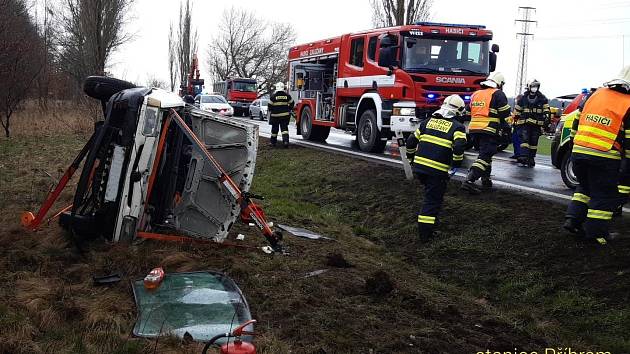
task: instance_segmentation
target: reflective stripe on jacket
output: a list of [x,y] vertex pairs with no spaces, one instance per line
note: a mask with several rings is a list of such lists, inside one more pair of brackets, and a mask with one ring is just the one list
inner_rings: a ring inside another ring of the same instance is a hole
[[625,137],[622,131],[623,121],[627,115],[630,108],[630,95],[626,94],[606,88],[600,88],[592,94],[586,102],[580,116],[575,136],[573,141],[574,145],[573,152],[601,157],[616,159],[621,159],[623,149],[621,143]]
[[465,128],[460,122],[450,119],[446,119],[439,115],[435,114],[430,118],[423,121],[415,132],[407,139],[407,158],[412,159],[412,165],[415,172],[434,175],[447,176],[450,166],[459,167],[463,161],[466,142]]
[[283,91],[278,91],[271,95],[268,104],[268,108],[270,113],[270,117],[279,119],[286,118],[290,118],[290,113],[293,108],[294,103],[290,95]]
[[502,91],[494,88],[484,88],[473,93],[470,106],[471,110],[471,121],[468,129],[472,133],[498,134],[501,121],[508,117],[510,113],[510,107],[507,103],[507,99]]
[[524,94],[517,99],[514,109],[514,113],[517,125],[528,124],[543,126],[546,120],[551,114],[547,98],[541,92],[536,92],[535,98],[531,99],[529,97],[529,93]]

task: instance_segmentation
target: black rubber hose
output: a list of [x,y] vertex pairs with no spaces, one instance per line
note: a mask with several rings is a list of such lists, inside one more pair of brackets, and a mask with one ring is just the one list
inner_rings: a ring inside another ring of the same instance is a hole
[[225,337],[232,337],[232,335],[228,333],[222,333],[224,334],[220,334],[213,337],[207,342],[203,349],[202,354],[207,354],[208,349],[219,339]]

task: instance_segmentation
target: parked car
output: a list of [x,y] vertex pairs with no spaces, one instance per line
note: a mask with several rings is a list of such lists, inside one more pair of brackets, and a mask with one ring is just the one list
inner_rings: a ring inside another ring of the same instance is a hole
[[224,97],[218,94],[201,94],[196,96],[195,101],[195,105],[200,109],[216,113],[226,116],[233,116],[234,110]]
[[262,99],[257,99],[253,101],[249,108],[249,115],[251,119],[257,118],[261,120],[263,120],[267,119],[268,105],[269,100],[265,98],[260,98]]

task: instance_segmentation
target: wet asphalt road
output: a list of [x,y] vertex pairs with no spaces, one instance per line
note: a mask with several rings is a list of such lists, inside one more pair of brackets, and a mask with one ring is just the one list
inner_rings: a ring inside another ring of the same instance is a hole
[[[492,176],[496,186],[516,189],[522,192],[538,194],[550,198],[567,202],[572,194],[572,190],[568,189],[562,181],[559,170],[553,167],[548,156],[537,157],[535,168],[526,168],[520,167],[509,157],[512,153],[502,152],[495,156],[493,162]],[[295,126],[293,122],[289,127],[291,142],[298,144],[304,144],[311,147],[327,149],[331,148],[338,152],[344,153],[361,153],[356,145],[354,136],[337,129],[331,130],[329,137],[324,145],[303,140],[301,136],[296,134]],[[383,154],[363,154],[385,163],[398,164],[400,160],[398,156],[398,148],[389,142]],[[270,137],[271,127],[267,121],[262,121],[245,117],[234,117],[238,119],[254,123],[259,125],[260,136]],[[477,158],[477,154],[473,149],[466,152],[465,167],[460,168],[457,174],[458,178],[463,178],[467,172],[467,168]]]

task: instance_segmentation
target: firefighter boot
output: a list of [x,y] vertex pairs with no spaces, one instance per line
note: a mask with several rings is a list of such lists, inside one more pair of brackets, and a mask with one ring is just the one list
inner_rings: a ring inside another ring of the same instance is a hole
[[289,139],[288,130],[287,132],[283,132],[282,135],[283,146],[284,148],[288,148],[289,146]]
[[472,169],[468,172],[468,174],[466,179],[467,180],[462,183],[461,188],[461,189],[470,193],[471,194],[479,194],[481,191],[477,185],[475,185],[475,181],[477,177]]
[[535,159],[532,157],[531,156],[528,160],[527,165],[529,168],[533,168],[535,165]]
[[563,229],[579,237],[584,237],[584,230],[581,224],[574,218],[568,217],[563,225]]
[[623,212],[623,204],[617,207],[613,213],[613,217],[618,217],[622,216]]
[[471,194],[479,194],[481,191],[479,187],[472,181],[468,180],[462,183],[461,188],[461,189],[470,193]]
[[484,190],[488,190],[492,188],[493,184],[492,180],[488,177],[482,177],[481,181],[482,183],[482,187]]
[[432,226],[428,226],[428,224],[420,223],[418,223],[417,230],[417,241],[421,243],[425,243],[428,242],[435,237],[436,234]]

